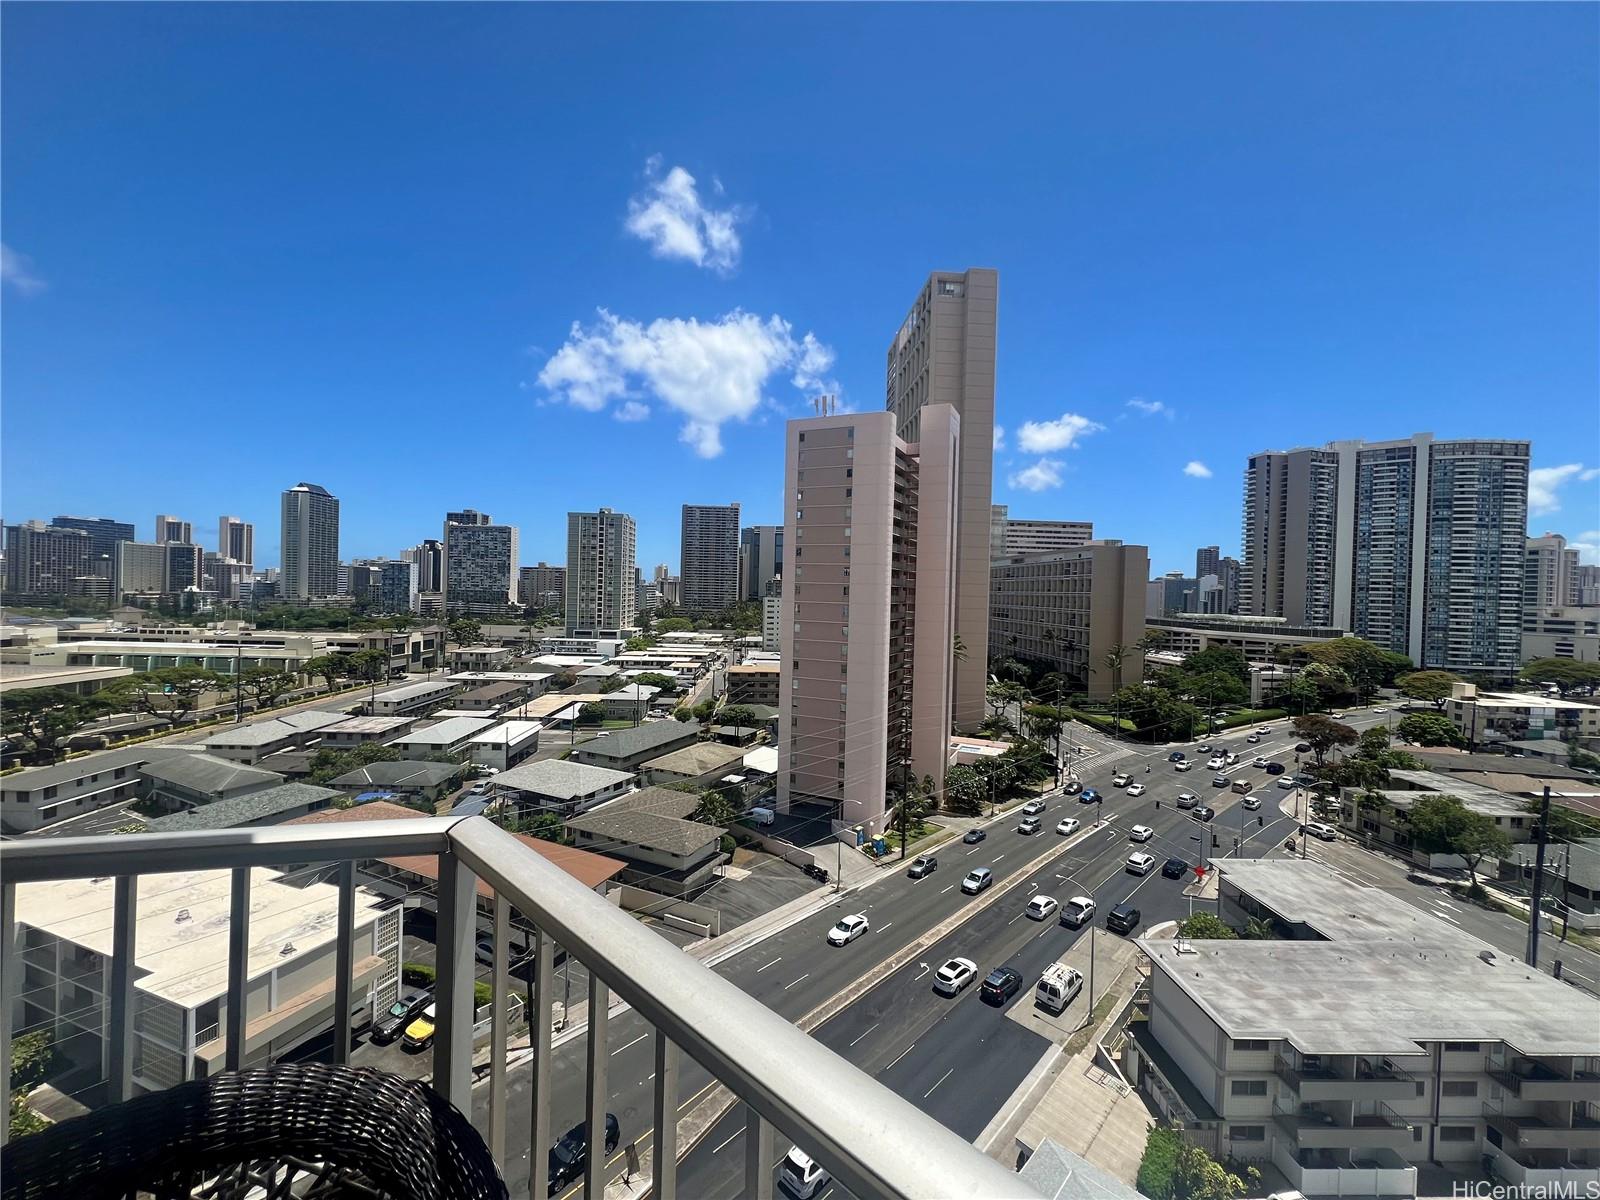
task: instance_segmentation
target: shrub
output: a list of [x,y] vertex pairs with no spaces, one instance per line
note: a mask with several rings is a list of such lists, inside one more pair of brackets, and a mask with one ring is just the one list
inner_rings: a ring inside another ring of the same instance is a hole
[[474,983],[474,1006],[480,1008],[491,1003],[493,994],[491,984],[477,979]]
[[1177,1131],[1157,1126],[1150,1129],[1136,1177],[1136,1186],[1139,1192],[1153,1200],[1170,1200],[1173,1196],[1181,1139]]
[[723,854],[732,855],[735,851],[737,847],[737,843],[731,834],[726,834],[720,839],[719,848]]
[[409,961],[402,964],[402,981],[409,985],[417,987],[432,987],[436,981],[436,971],[433,965]]

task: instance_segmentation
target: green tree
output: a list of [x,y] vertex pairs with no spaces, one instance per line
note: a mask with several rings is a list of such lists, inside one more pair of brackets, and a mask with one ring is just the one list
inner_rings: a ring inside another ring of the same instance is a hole
[[238,683],[239,689],[259,707],[266,707],[275,703],[280,697],[294,688],[296,681],[294,674],[268,666],[247,667],[241,674]]
[[373,648],[357,651],[347,656],[347,671],[354,678],[369,682],[383,679],[388,672],[389,656],[385,651]]
[[1173,1200],[1233,1200],[1246,1194],[1260,1178],[1260,1173],[1254,1166],[1246,1166],[1242,1174],[1236,1174],[1214,1159],[1201,1146],[1184,1143],[1178,1150],[1174,1179]]
[[957,631],[952,638],[952,657],[955,662],[960,663],[965,662],[968,656],[968,649],[961,634]]
[[[1559,801],[1552,801],[1549,824],[1546,835],[1549,841],[1571,844],[1600,837],[1600,818],[1567,807]],[[1526,803],[1525,810],[1537,818],[1542,809],[1542,800],[1536,799]]]
[[150,715],[174,728],[193,712],[207,693],[217,691],[226,686],[226,678],[215,672],[196,667],[175,667],[159,669],[121,678],[105,689],[102,694],[114,703],[125,703],[131,711]]
[[333,779],[348,772],[378,761],[399,761],[402,757],[401,751],[392,746],[374,742],[360,745],[347,750],[321,748],[314,752],[309,762],[309,781],[314,784],[325,785]]
[[1002,680],[988,684],[986,691],[986,699],[997,715],[1013,705],[1023,703],[1028,697],[1028,692],[1021,684],[1013,680]]
[[1286,710],[1303,714],[1308,710],[1316,708],[1322,701],[1322,695],[1314,676],[1308,678],[1302,670],[1291,676],[1278,687],[1274,697],[1276,703]]
[[947,771],[945,781],[945,806],[948,811],[957,815],[970,816],[980,815],[988,796],[988,784],[983,775],[969,765],[955,765]]
[[650,649],[655,639],[641,635],[629,638],[625,643],[625,650],[631,652],[638,652]]
[[1186,939],[1231,940],[1237,937],[1236,932],[1216,915],[1208,912],[1196,912],[1180,923],[1176,935]]
[[1123,689],[1113,698],[1116,710],[1133,725],[1139,735],[1153,740],[1162,737],[1172,738],[1182,736],[1202,722],[1201,713],[1193,706],[1166,689],[1148,684],[1138,684]]
[[1066,714],[1060,709],[1044,704],[1032,704],[1023,709],[1023,720],[1031,738],[1041,741],[1050,741],[1059,733],[1065,724]]
[[999,739],[1015,735],[1016,729],[1012,722],[1004,716],[998,714],[994,714],[984,718],[979,727],[979,732],[988,738]]
[[348,666],[346,656],[337,654],[327,654],[314,657],[305,661],[300,669],[308,676],[320,676],[325,682],[330,691],[336,686],[337,682],[346,672]]
[[687,618],[679,617],[669,617],[655,621],[654,628],[656,632],[662,634],[677,632],[688,632],[693,630],[693,622]]
[[1132,651],[1132,647],[1126,645],[1119,641],[1115,643],[1107,650],[1102,659],[1102,663],[1112,675],[1112,692],[1120,692],[1122,688],[1122,677],[1125,660]]
[[447,626],[447,640],[459,646],[475,645],[479,643],[482,636],[481,623],[474,618],[462,616],[451,619]]
[[1521,671],[1522,679],[1532,684],[1553,685],[1564,695],[1574,692],[1584,692],[1592,694],[1600,687],[1600,663],[1587,663],[1569,659],[1551,658],[1534,659],[1524,665]]
[[700,792],[697,805],[690,815],[691,820],[713,826],[732,829],[741,814],[729,797],[721,791],[712,789]]
[[995,661],[991,667],[991,673],[1001,680],[1022,684],[1032,676],[1028,667],[1013,657],[1004,657]]
[[1397,689],[1407,697],[1432,703],[1436,709],[1442,710],[1445,702],[1450,697],[1452,685],[1461,681],[1461,677],[1444,670],[1423,670],[1400,676],[1396,682]]
[[1510,843],[1506,834],[1496,827],[1493,818],[1467,809],[1460,799],[1450,795],[1429,794],[1416,801],[1410,809],[1408,824],[1414,844],[1425,852],[1458,855],[1468,867],[1471,891],[1480,891],[1476,871],[1484,858],[1504,856],[1510,852]]
[[1220,673],[1231,676],[1241,685],[1247,685],[1249,680],[1249,666],[1242,651],[1220,646],[1213,646],[1190,654],[1183,659],[1181,666],[1182,671],[1192,676],[1203,676],[1215,673]]
[[1438,713],[1409,713],[1396,724],[1396,733],[1403,739],[1419,746],[1444,746],[1457,747],[1465,745],[1466,739],[1448,718]]
[[1389,749],[1391,742],[1391,734],[1385,726],[1379,725],[1370,727],[1358,734],[1356,755],[1363,758],[1378,759]]
[[0,708],[0,731],[13,748],[20,749],[23,761],[30,763],[54,763],[59,757],[57,742],[70,736],[91,720],[110,711],[114,705],[103,695],[85,696],[57,688],[39,688],[7,692]]
[[1358,736],[1355,729],[1322,714],[1309,714],[1292,719],[1292,725],[1299,737],[1311,746],[1315,761],[1319,768],[1324,764],[1327,753],[1335,747],[1355,745]]
[[600,724],[604,720],[605,708],[603,703],[590,701],[585,703],[580,706],[577,718],[577,724]]
[[658,672],[645,672],[635,676],[634,681],[640,685],[658,688],[663,695],[673,695],[677,689],[677,683],[675,678],[666,674]]
[[631,681],[620,672],[601,681],[600,692],[606,694],[618,691],[628,686]]
[[753,727],[757,724],[754,712],[748,707],[741,705],[731,705],[723,708],[718,715],[719,723],[727,726],[744,727]]

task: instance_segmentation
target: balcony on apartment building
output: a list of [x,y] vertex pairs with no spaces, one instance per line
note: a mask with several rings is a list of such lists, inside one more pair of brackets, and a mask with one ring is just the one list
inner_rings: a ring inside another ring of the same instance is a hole
[[1505,1059],[1488,1058],[1484,1067],[1487,1074],[1516,1098],[1526,1101],[1581,1101],[1600,1096],[1600,1071],[1595,1070],[1595,1059],[1567,1059],[1559,1063],[1549,1063],[1519,1056],[1512,1056]]
[[1324,1197],[1413,1197],[1417,1195],[1418,1169],[1394,1150],[1384,1147],[1353,1152],[1345,1149],[1303,1149],[1294,1151],[1281,1141],[1275,1143],[1272,1162],[1301,1195]]
[[1412,1145],[1413,1137],[1410,1123],[1384,1103],[1360,1101],[1358,1106],[1366,1111],[1352,1111],[1357,1105],[1335,1102],[1320,1104],[1303,1103],[1293,1108],[1274,1107],[1274,1122],[1300,1149],[1369,1150],[1383,1148],[1398,1150]]
[[1490,1129],[1498,1134],[1504,1144],[1530,1150],[1581,1151],[1600,1151],[1600,1124],[1594,1105],[1584,1102],[1573,1104],[1558,1102],[1541,1102],[1538,1113],[1510,1115],[1491,1102],[1484,1105],[1484,1117]]
[[[561,1129],[552,1129],[552,1023],[533,1021],[529,1087],[533,1120],[508,1123],[509,931],[514,917],[537,930],[531,963],[537,1012],[562,995],[553,954],[558,944],[591,975],[584,1077],[585,1115],[591,1129],[605,1128],[609,1097],[606,1027],[614,997],[629,1004],[654,1030],[653,1128],[636,1130],[640,1162],[634,1178],[664,1200],[678,1195],[679,1137],[707,1118],[706,1103],[746,1105],[742,1195],[764,1198],[774,1195],[779,1135],[806,1151],[856,1197],[1016,1197],[1036,1194],[1015,1174],[481,816],[11,842],[0,846],[0,948],[11,963],[18,949],[17,886],[99,876],[115,880],[114,929],[105,1026],[109,1048],[108,1104],[82,1120],[100,1123],[130,1155],[150,1154],[132,1125],[119,1129],[119,1104],[149,1105],[153,1094],[133,1095],[138,877],[142,874],[230,869],[231,917],[217,954],[229,969],[221,1032],[226,1070],[196,1086],[217,1087],[211,1101],[221,1107],[204,1166],[214,1177],[221,1161],[259,1168],[263,1138],[298,1136],[307,1119],[336,1119],[354,1094],[373,1109],[361,1122],[368,1132],[397,1126],[382,1096],[402,1095],[434,1134],[461,1130],[495,1172],[522,1159],[541,1166]],[[339,897],[330,1066],[311,1069],[338,1072],[351,1061],[357,861],[428,856],[438,861],[436,1032],[430,1102],[423,1086],[371,1071],[349,1074],[384,1081],[292,1112],[259,1104],[246,1123],[230,1124],[228,1104],[248,1105],[253,1081],[271,1072],[239,1071],[244,1048],[252,868],[317,863],[336,864]],[[473,1113],[474,966],[479,881],[493,889],[494,996],[485,1108],[475,1135],[460,1116]],[[14,1004],[21,972],[0,969],[0,1110],[8,1109]],[[616,1159],[591,1153],[580,1177],[589,1196],[602,1196]],[[721,1086],[691,1096],[679,1084],[692,1059]],[[72,1155],[56,1155],[47,1165],[51,1172],[85,1170]],[[66,1136],[70,1122],[8,1148],[21,1154],[30,1140]],[[545,1172],[532,1170],[528,1195],[544,1200]],[[95,1169],[103,1175],[111,1149],[100,1143]],[[396,1155],[419,1143],[395,1134]],[[325,1158],[326,1145],[299,1160]]]
[[1301,1055],[1295,1060],[1279,1055],[1275,1062],[1275,1074],[1292,1089],[1303,1103],[1330,1101],[1378,1101],[1411,1099],[1417,1095],[1416,1081],[1412,1075],[1387,1058],[1352,1055]]

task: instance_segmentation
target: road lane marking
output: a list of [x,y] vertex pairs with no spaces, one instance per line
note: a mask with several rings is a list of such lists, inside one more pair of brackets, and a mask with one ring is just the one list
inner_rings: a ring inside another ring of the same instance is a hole
[[757,969],[756,973],[760,973],[778,962],[782,961],[782,956],[773,959]]
[[886,932],[888,928],[893,927],[891,926],[895,923],[891,921],[879,928],[878,933]]
[[850,1046],[853,1046],[877,1028],[880,1023],[875,1023],[849,1043]]
[[809,972],[785,986],[784,990],[788,990],[808,978],[809,978]]
[[612,1057],[649,1037],[651,1035],[647,1032],[634,1039],[628,1043],[610,1052]]
[[930,969],[929,963],[919,963],[920,971],[914,978],[914,982],[921,979]]
[[884,1069],[886,1071],[896,1065],[908,1055],[917,1043],[913,1042],[894,1060]]
[[1003,853],[994,857],[996,858],[993,861],[997,862],[1004,858],[1006,855]]
[[952,884],[942,889],[940,894],[946,893],[953,889],[956,885]]
[[950,1068],[924,1095],[924,1099],[928,1098],[936,1088],[945,1081],[953,1072],[953,1068]]
[[1012,918],[1007,922],[1008,925],[1015,922],[1019,918],[1024,915],[1025,909],[1024,911],[1020,911]]
[[744,1128],[739,1128],[729,1137],[715,1147],[712,1152],[716,1153],[725,1147],[734,1140],[743,1134]]

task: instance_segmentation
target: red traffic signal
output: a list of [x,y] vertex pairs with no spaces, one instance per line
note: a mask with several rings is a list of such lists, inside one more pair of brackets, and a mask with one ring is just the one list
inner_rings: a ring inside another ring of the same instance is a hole
[[1196,875],[1197,881],[1203,881],[1208,869],[1207,867],[1201,865],[1197,865],[1192,868]]

